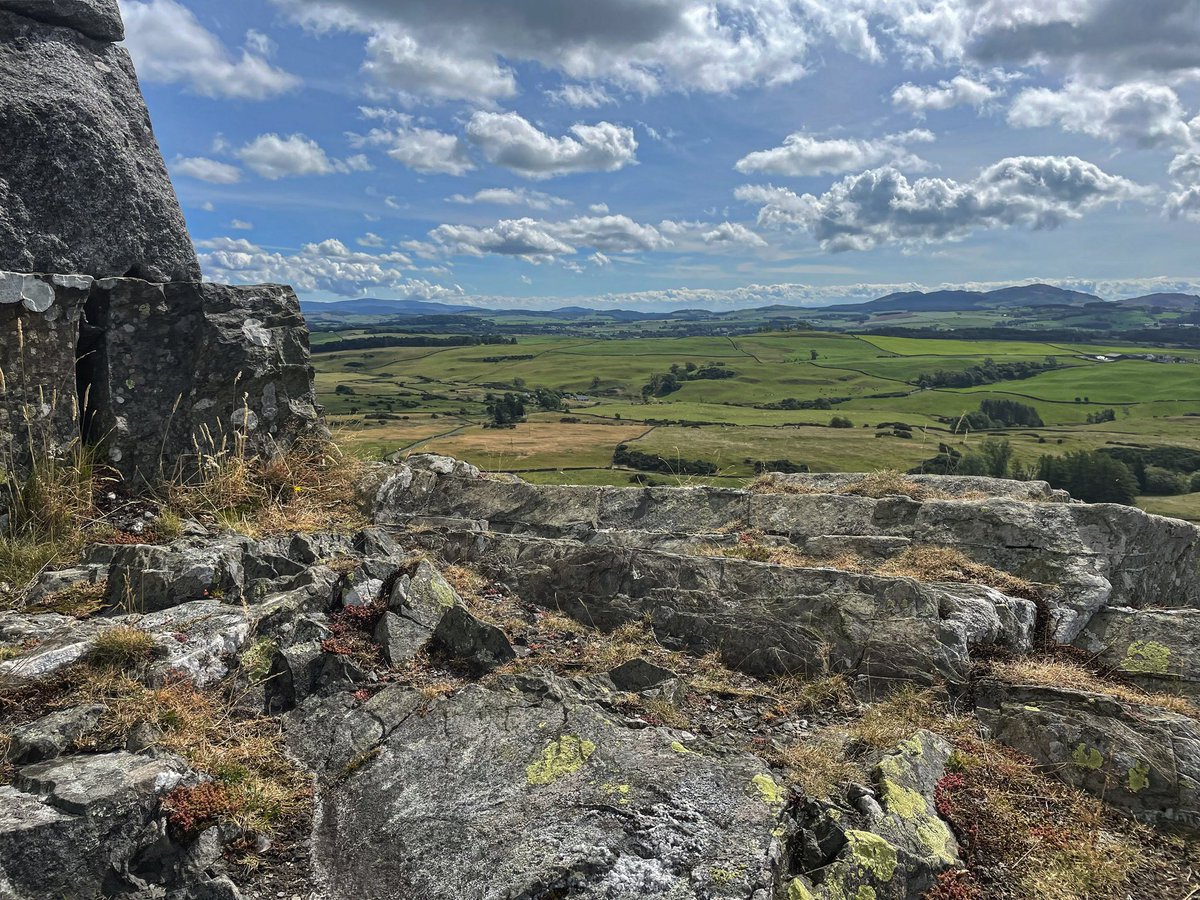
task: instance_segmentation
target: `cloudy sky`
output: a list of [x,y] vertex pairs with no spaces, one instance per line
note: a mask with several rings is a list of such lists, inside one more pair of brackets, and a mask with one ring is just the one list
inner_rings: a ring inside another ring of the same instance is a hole
[[737,306],[869,298],[892,289],[1045,280],[1114,297],[1160,290],[1200,291],[1200,0],[238,0],[121,0],[128,38],[159,138],[208,278],[233,282],[284,281],[311,300],[370,295],[505,305]]

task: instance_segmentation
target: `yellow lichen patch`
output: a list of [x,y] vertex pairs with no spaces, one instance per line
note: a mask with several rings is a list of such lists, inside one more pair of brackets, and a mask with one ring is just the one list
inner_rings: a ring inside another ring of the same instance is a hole
[[917,837],[926,851],[926,855],[941,862],[952,863],[956,860],[949,850],[951,836],[948,827],[938,818],[929,812],[927,799],[917,791],[904,787],[888,779],[883,780],[883,799],[888,812],[914,824]]
[[887,810],[906,820],[911,821],[927,816],[927,806],[925,798],[918,792],[897,784],[889,779],[884,779],[883,784],[883,792],[884,800]]
[[786,900],[814,900],[813,895],[801,879],[797,877],[792,879],[788,886],[787,891]]
[[1170,649],[1161,643],[1154,641],[1134,641],[1128,646],[1126,654],[1119,667],[1123,672],[1141,674],[1164,675],[1168,673],[1171,654]]
[[853,900],[877,900],[877,894],[874,888],[867,886],[859,886],[854,896]]
[[845,834],[852,861],[883,883],[892,880],[898,862],[897,851],[887,840],[873,833],[855,830],[847,830]]
[[628,804],[629,800],[630,786],[624,783],[620,784],[606,783],[601,786],[606,795],[610,796],[619,804],[624,805]]
[[679,741],[673,741],[670,746],[671,750],[680,754],[694,754],[695,752],[687,747]]
[[738,880],[743,877],[745,870],[740,868],[734,868],[730,869],[724,868],[714,867],[710,869],[710,877],[714,884],[723,885],[731,883]]
[[541,759],[526,766],[527,782],[531,785],[546,785],[576,772],[586,763],[596,749],[596,745],[591,741],[572,735],[565,735],[547,744],[542,753]]
[[761,773],[756,775],[751,779],[751,783],[764,801],[769,804],[783,803],[785,796],[785,792],[773,779],[769,774]]
[[1072,754],[1072,759],[1076,766],[1084,769],[1093,770],[1097,770],[1103,765],[1104,759],[1103,755],[1095,748],[1089,747],[1081,742],[1075,749]]
[[1148,764],[1141,762],[1132,767],[1127,774],[1127,786],[1131,793],[1138,793],[1148,787],[1150,783],[1149,775],[1150,769]]

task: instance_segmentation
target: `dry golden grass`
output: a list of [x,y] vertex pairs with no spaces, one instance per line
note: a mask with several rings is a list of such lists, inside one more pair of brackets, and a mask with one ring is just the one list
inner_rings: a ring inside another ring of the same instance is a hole
[[1036,599],[1039,595],[1037,587],[1030,581],[974,561],[955,548],[927,545],[909,547],[877,568],[875,574],[896,577],[909,577],[922,582],[948,582],[982,584],[990,586],[1012,596]]
[[7,596],[0,596],[0,605],[17,606],[24,591],[41,572],[53,566],[68,563],[100,529],[108,530],[98,520],[93,501],[94,493],[104,480],[96,469],[94,450],[75,444],[58,454],[48,452],[31,454],[34,461],[28,476],[20,481],[4,475],[16,470],[11,461],[0,459],[0,507],[8,512],[7,524],[0,531],[0,582],[8,586]]
[[885,698],[869,706],[860,718],[849,726],[849,732],[853,737],[878,750],[891,749],[920,729],[926,729],[953,740],[965,736],[973,736],[979,727],[974,719],[952,715],[935,691],[906,685]]
[[48,595],[37,602],[26,607],[26,612],[35,614],[53,613],[80,618],[86,618],[100,611],[104,606],[104,599],[107,589],[107,580],[94,583],[80,583]]
[[847,758],[844,741],[835,734],[827,733],[812,740],[787,746],[768,755],[768,761],[785,770],[785,777],[789,783],[797,786],[806,796],[819,799],[828,799],[847,787],[850,783],[861,781],[865,774],[859,765]]
[[1035,599],[1040,596],[1038,587],[1032,582],[982,563],[977,563],[955,548],[929,545],[910,546],[896,556],[880,563],[871,563],[850,551],[826,556],[809,555],[789,545],[774,545],[763,543],[762,533],[750,531],[742,533],[737,543],[728,545],[708,544],[698,549],[701,555],[744,559],[795,568],[830,568],[858,574],[873,574],[888,577],[906,577],[926,583],[943,582],[981,584],[993,587],[1012,596]]
[[775,545],[763,543],[762,532],[748,531],[742,533],[737,543],[728,545],[708,544],[699,548],[700,555],[743,559],[794,568],[832,568],[861,574],[869,571],[869,566],[861,557],[849,551],[829,556],[817,556],[806,554],[789,544]]
[[164,507],[172,515],[217,524],[255,537],[292,531],[351,530],[368,524],[355,501],[357,484],[363,472],[363,460],[344,454],[333,441],[299,441],[285,453],[266,459],[235,451],[203,455],[198,475],[164,486]]
[[1068,657],[1032,657],[993,663],[993,673],[1002,680],[1010,683],[1058,687],[1107,695],[1126,702],[1156,706],[1178,714],[1193,717],[1200,717],[1200,712],[1190,700],[1181,696],[1159,692],[1147,692],[1133,686],[1103,678]]
[[215,691],[201,691],[182,679],[152,689],[128,674],[108,668],[77,672],[70,689],[60,701],[60,706],[102,702],[107,708],[96,729],[80,741],[80,749],[104,749],[125,744],[126,736],[139,726],[149,726],[149,732],[158,735],[153,744],[183,757],[195,770],[211,775],[229,801],[221,815],[230,823],[249,832],[270,835],[307,811],[310,793],[308,777],[289,761],[277,720],[243,716],[225,696]]

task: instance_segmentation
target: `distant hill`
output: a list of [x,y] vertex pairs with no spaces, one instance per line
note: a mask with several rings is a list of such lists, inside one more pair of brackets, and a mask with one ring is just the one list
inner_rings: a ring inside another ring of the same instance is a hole
[[986,292],[952,290],[928,292],[917,291],[895,293],[869,302],[836,307],[840,310],[857,310],[874,312],[893,311],[924,312],[933,311],[954,311],[1019,307],[1062,306],[1082,306],[1088,303],[1103,302],[1101,298],[1091,294],[1058,288],[1047,284],[1032,284],[1002,288]]
[[1153,307],[1157,308],[1190,310],[1200,307],[1200,295],[1191,295],[1180,293],[1171,293],[1161,292],[1115,301],[1118,306],[1127,307]]
[[399,316],[410,315],[417,316],[479,311],[479,307],[447,304],[430,301],[370,298],[362,298],[350,300],[325,302],[317,301],[301,301],[302,310],[306,316],[315,318],[327,315],[339,318],[350,316]]
[[1106,301],[1093,294],[1037,283],[1006,287],[984,292],[956,290],[897,292],[871,301],[814,308],[775,304],[751,309],[718,311],[690,308],[661,312],[596,308],[572,305],[549,309],[501,309],[421,300],[369,298],[326,302],[302,301],[303,312],[313,321],[334,322],[359,318],[380,320],[453,315],[465,315],[477,319],[525,317],[542,320],[611,322],[735,320],[754,318],[804,317],[832,313],[906,313],[1003,310],[1021,308],[1073,308],[1148,309],[1153,308],[1187,311],[1200,309],[1200,296],[1180,293],[1157,293],[1115,301]]

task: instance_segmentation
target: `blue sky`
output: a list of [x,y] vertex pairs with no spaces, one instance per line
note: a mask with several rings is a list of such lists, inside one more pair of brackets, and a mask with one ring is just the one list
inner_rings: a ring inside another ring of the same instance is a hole
[[121,0],[127,36],[160,142],[208,278],[230,282],[287,281],[309,300],[373,295],[510,306],[744,306],[778,302],[805,305],[873,297],[894,289],[1044,280],[1116,298],[1157,290],[1200,291],[1200,0],[587,0]]

